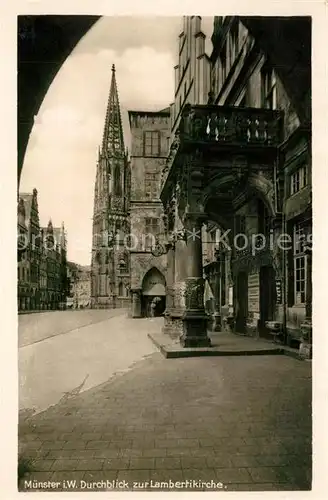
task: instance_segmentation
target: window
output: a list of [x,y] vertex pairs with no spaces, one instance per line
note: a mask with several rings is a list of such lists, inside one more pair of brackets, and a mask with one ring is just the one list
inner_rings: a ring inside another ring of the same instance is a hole
[[296,193],[302,189],[307,185],[307,169],[305,165],[303,165],[303,166],[297,169],[291,176],[291,195],[295,194]]
[[144,156],[159,156],[160,154],[160,132],[158,131],[147,131],[145,132],[144,133]]
[[272,68],[265,65],[261,72],[261,88],[262,106],[265,108],[274,110],[277,106],[277,97],[276,78],[275,74]]
[[157,218],[146,218],[145,221],[145,236],[144,234],[145,240],[145,250],[146,248],[148,250],[152,248],[155,242],[155,237],[158,235],[159,231],[159,219]]
[[119,285],[118,293],[119,297],[125,296],[124,295],[124,287],[122,282],[120,282]]
[[306,300],[306,272],[307,260],[305,255],[306,243],[307,232],[304,223],[298,223],[294,225],[293,236],[293,243],[294,265],[294,298],[296,304],[304,304]]
[[145,221],[146,232],[148,232],[152,234],[154,234],[158,233],[159,227],[159,219],[157,218],[146,218]]
[[128,270],[128,266],[127,259],[125,257],[121,257],[119,261],[119,268],[121,272],[122,273],[126,273]]
[[263,234],[265,236],[269,236],[271,227],[271,222],[269,212],[265,204],[264,204],[262,200],[258,200],[258,232],[259,234]]
[[145,186],[145,197],[148,199],[156,199],[158,196],[158,176],[156,172],[146,172],[145,175],[144,188]]

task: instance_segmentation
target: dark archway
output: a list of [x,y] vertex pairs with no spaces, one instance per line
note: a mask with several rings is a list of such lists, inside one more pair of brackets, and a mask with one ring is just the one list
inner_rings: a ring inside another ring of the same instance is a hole
[[163,314],[165,310],[166,298],[166,281],[164,275],[155,267],[148,270],[144,277],[142,282],[141,297],[141,302],[142,316],[148,317],[155,316],[159,316]]

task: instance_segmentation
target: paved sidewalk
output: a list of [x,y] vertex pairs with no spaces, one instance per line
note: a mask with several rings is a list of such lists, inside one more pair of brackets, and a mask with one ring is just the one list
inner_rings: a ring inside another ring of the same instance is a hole
[[[283,356],[217,357],[181,359],[164,359],[160,353],[156,353],[139,362],[129,371],[114,378],[108,382],[61,403],[31,418],[21,419],[19,427],[20,461],[29,471],[20,483],[20,491],[41,491],[83,490],[138,489],[143,488],[149,490],[180,489],[238,491],[298,490],[311,488],[311,364]],[[55,483],[39,485],[39,481]]]

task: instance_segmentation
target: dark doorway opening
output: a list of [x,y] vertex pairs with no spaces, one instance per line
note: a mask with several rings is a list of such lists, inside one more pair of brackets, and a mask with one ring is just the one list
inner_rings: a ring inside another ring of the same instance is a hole
[[260,268],[260,309],[259,332],[260,334],[265,335],[269,333],[265,326],[265,321],[271,321],[274,319],[275,305],[275,272],[272,266],[264,266]]
[[236,333],[246,334],[246,321],[248,313],[248,274],[245,272],[240,272],[237,277],[236,298],[236,316],[235,329]]

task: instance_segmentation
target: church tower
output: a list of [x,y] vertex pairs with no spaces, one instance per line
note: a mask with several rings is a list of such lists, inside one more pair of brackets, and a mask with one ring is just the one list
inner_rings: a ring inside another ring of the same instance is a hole
[[129,215],[130,183],[130,166],[127,153],[125,149],[123,131],[114,65],[113,64],[110,89],[106,113],[102,144],[98,152],[98,156],[94,194],[93,233],[91,269],[91,304],[93,308],[105,308],[126,307],[129,302],[130,278],[128,240],[128,236],[130,232]]

